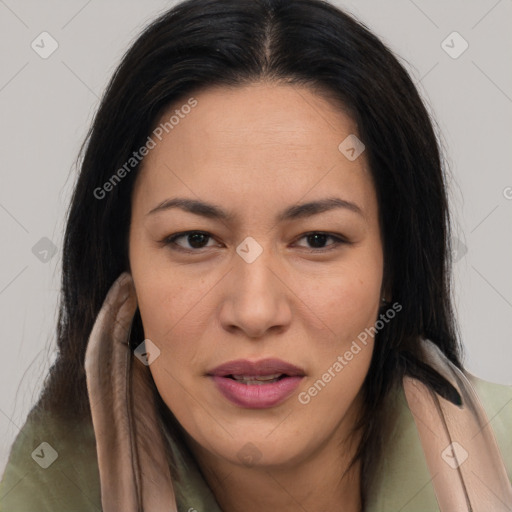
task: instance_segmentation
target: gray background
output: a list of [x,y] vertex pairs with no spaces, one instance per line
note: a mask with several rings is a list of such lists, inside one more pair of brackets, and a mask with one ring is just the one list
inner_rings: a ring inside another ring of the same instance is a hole
[[[0,0],[1,65],[0,70],[1,147],[0,228],[2,251],[0,270],[0,307],[3,329],[0,377],[0,475],[4,467],[11,444],[39,392],[45,374],[54,357],[54,343],[64,218],[75,177],[75,160],[105,86],[125,50],[148,22],[175,2],[111,0],[52,1]],[[451,172],[450,190],[457,242],[454,295],[466,351],[465,365],[469,371],[489,381],[512,385],[512,182],[509,152],[512,136],[512,30],[512,0],[449,1],[403,0],[390,1],[362,0],[332,2],[357,16],[395,52],[414,80],[439,126]],[[51,56],[44,60],[30,46],[46,30],[60,45]],[[456,59],[444,51],[459,52],[461,41],[448,36],[456,30],[470,46]],[[42,252],[48,241],[38,242],[45,236],[56,246],[56,254]]]

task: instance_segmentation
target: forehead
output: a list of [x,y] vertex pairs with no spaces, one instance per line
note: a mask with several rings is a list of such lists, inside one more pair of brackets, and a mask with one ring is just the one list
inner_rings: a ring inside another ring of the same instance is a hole
[[193,109],[181,108],[188,103],[188,97],[171,105],[158,122],[161,127],[174,115],[172,129],[169,124],[159,140],[153,136],[156,145],[144,159],[137,181],[137,195],[155,203],[172,195],[187,195],[217,200],[244,201],[245,209],[251,209],[254,202],[265,202],[267,207],[282,207],[283,200],[289,202],[329,195],[335,190],[345,194],[368,209],[374,199],[372,182],[364,152],[352,162],[338,147],[349,137],[357,136],[357,127],[353,119],[335,103],[307,88],[294,85],[252,84],[239,87],[216,87],[203,90],[192,96],[197,103]]

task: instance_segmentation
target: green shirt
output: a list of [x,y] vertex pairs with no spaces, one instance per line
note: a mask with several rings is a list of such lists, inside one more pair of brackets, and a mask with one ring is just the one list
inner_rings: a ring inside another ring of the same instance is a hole
[[[80,512],[101,511],[99,476],[96,457],[94,432],[91,423],[71,425],[49,419],[36,421],[29,419],[16,438],[0,486],[0,512]],[[365,512],[439,512],[434,490],[415,423],[406,401],[403,389],[399,390],[397,398],[397,421],[388,441],[379,468],[377,481],[371,491]],[[512,387],[491,383],[468,374],[487,413],[504,461],[508,476],[512,483]],[[169,439],[183,483],[175,489],[177,496],[179,512],[188,512],[191,508],[199,512],[221,512],[220,508],[188,451],[181,448]]]

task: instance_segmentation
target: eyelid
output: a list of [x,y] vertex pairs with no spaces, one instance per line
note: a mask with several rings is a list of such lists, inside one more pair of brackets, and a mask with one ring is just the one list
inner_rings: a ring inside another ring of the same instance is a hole
[[[326,236],[327,238],[331,238],[335,241],[324,248],[308,248],[300,246],[307,250],[308,253],[316,254],[320,254],[328,252],[337,248],[341,245],[350,245],[353,243],[344,236],[340,234],[333,233],[322,231],[310,231],[303,233],[295,239],[294,243],[303,238],[317,234]],[[209,247],[205,247],[197,249],[187,249],[182,247],[175,243],[175,240],[191,234],[202,234],[211,239],[216,239],[210,232],[199,230],[189,230],[187,231],[178,232],[163,238],[160,242],[163,246],[173,246],[172,249],[177,251],[191,254],[194,253],[200,254],[203,249],[207,249]]]
[[338,234],[328,232],[320,231],[310,231],[300,235],[295,241],[295,243],[305,237],[317,234],[324,235],[328,238],[331,238],[335,241],[326,247],[317,249],[300,246],[303,249],[309,254],[317,254],[319,255],[329,253],[330,251],[334,251],[340,248],[340,246],[353,244],[345,236]]
[[205,248],[197,249],[187,249],[182,247],[175,243],[175,240],[188,235],[193,234],[202,234],[209,238],[214,239],[213,235],[208,232],[200,230],[189,230],[175,233],[171,235],[164,237],[159,243],[165,246],[173,246],[172,249],[174,250],[191,253],[198,253]]

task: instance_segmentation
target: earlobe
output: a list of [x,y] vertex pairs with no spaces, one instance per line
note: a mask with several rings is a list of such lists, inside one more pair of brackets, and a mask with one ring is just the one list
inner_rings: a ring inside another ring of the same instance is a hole
[[380,306],[384,306],[391,303],[391,293],[390,286],[388,285],[383,285],[381,289],[380,296],[381,294]]

